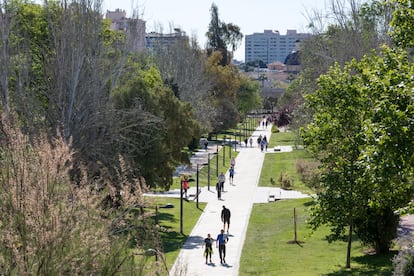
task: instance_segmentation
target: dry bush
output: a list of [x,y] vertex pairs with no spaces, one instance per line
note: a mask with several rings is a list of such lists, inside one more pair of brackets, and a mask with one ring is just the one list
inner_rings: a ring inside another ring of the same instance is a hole
[[296,170],[299,175],[300,175],[301,179],[302,182],[308,187],[316,191],[317,192],[319,192],[320,188],[320,176],[318,168],[320,164],[320,162],[316,161],[309,161],[297,160],[296,163]]
[[291,189],[293,185],[293,179],[291,179],[287,173],[280,173],[279,177],[278,178],[278,182],[281,188],[284,189]]
[[[90,183],[82,181],[76,185],[71,184],[68,172],[72,162],[72,153],[68,145],[59,137],[51,141],[44,137],[39,137],[32,142],[17,128],[9,126],[3,116],[0,126],[0,232],[0,271],[6,275],[112,275],[138,271],[139,259],[125,249],[126,237],[110,236],[111,222],[100,207],[103,198],[92,189]],[[124,201],[128,204],[138,200],[129,189],[120,192]],[[117,192],[108,190],[109,194]]]

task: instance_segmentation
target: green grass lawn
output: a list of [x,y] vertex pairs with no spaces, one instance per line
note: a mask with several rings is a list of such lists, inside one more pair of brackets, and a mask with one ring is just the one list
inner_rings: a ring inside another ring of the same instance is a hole
[[272,148],[279,145],[290,145],[294,146],[296,143],[297,137],[296,139],[296,134],[292,132],[276,132],[278,133],[273,133],[271,134],[271,138],[269,142],[269,148]]
[[[351,269],[345,269],[347,243],[343,242],[328,243],[325,237],[328,232],[328,228],[320,228],[312,234],[306,223],[308,209],[311,199],[298,199],[296,200],[284,200],[266,204],[255,204],[252,211],[240,262],[239,275],[313,275],[390,275],[392,271],[391,258],[396,252],[381,256],[369,255],[364,254],[365,247],[355,240],[352,245],[352,252]],[[297,240],[300,244],[290,243],[294,238],[293,211],[296,207],[297,219]]]
[[[145,197],[146,205],[154,207],[157,205],[162,207],[168,203],[174,204],[174,208],[159,208],[159,217],[160,233],[162,240],[162,242],[167,264],[170,270],[188,236],[191,232],[194,226],[198,220],[206,204],[199,202],[199,210],[196,206],[196,202],[192,201],[183,201],[183,236],[180,232],[180,199],[161,197]],[[153,262],[153,259],[148,260]],[[154,212],[154,219],[155,217],[155,210]]]
[[[287,174],[293,181],[293,185],[292,189],[297,190],[303,192],[311,193],[310,189],[304,185],[296,171],[296,160],[312,160],[311,155],[307,151],[303,150],[295,150],[291,152],[271,153],[266,154],[261,173],[259,180],[259,186],[263,186],[265,187],[269,186],[280,187],[279,183],[277,181],[281,173]],[[270,178],[273,178],[275,184],[271,184]]]

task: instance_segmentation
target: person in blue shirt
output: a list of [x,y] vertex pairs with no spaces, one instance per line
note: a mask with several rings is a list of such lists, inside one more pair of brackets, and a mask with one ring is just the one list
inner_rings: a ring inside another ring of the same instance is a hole
[[229,181],[231,185],[233,185],[234,173],[234,168],[232,165],[229,170]]
[[226,253],[226,244],[228,241],[228,236],[224,234],[224,229],[221,229],[221,231],[216,240],[216,247],[220,248],[219,249],[219,253],[220,259],[221,264],[226,263],[225,259]]

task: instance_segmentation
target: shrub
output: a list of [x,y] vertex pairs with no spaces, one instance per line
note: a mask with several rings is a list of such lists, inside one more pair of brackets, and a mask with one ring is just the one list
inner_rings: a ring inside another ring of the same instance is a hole
[[293,185],[293,180],[287,175],[289,174],[284,173],[280,173],[278,180],[279,183],[281,188],[284,189],[290,189]]
[[401,239],[399,239],[399,242],[402,247],[402,248],[399,252],[393,259],[393,264],[394,270],[392,275],[397,276],[413,276],[414,274],[414,245],[412,237],[405,237]]
[[272,131],[272,133],[276,133],[280,132],[279,128],[275,125],[272,125],[271,133]]
[[302,182],[308,187],[318,192],[320,188],[320,175],[318,169],[320,163],[316,161],[311,161],[297,160],[296,163],[296,171],[300,176]]
[[[128,240],[124,237],[110,234],[113,222],[108,212],[101,208],[102,196],[92,189],[93,184],[86,181],[85,170],[81,181],[75,185],[71,182],[69,171],[73,162],[73,152],[63,138],[49,139],[43,135],[32,141],[17,128],[9,125],[3,117],[0,126],[0,165],[2,176],[0,180],[0,233],[0,271],[6,275],[115,275],[122,271],[131,275],[137,271],[142,263],[128,248]],[[117,192],[107,190],[108,195],[112,196]],[[130,196],[125,195],[122,200],[126,203]],[[124,193],[129,193],[126,188]]]

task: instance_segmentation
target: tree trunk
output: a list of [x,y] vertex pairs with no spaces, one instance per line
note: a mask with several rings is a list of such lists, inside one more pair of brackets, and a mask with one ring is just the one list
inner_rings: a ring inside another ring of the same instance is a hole
[[348,241],[347,251],[346,262],[346,268],[350,268],[352,266],[350,265],[351,259],[351,247],[352,241],[353,223],[351,218],[350,220],[349,226]]

